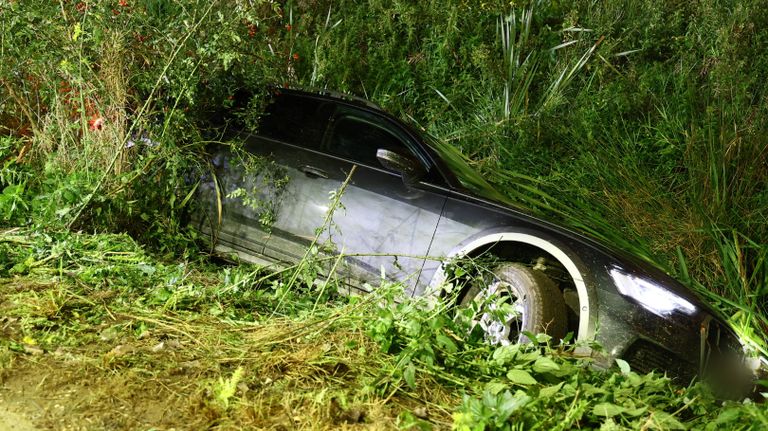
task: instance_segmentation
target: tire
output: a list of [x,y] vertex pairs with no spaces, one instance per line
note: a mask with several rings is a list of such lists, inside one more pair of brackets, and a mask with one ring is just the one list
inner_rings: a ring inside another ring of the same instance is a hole
[[[483,330],[486,340],[493,344],[525,343],[530,341],[522,332],[529,332],[534,334],[545,333],[558,340],[565,336],[567,327],[567,317],[566,308],[562,294],[553,281],[542,272],[517,263],[503,263],[493,269],[490,281],[473,283],[459,301],[460,307],[474,307],[475,313],[472,321]],[[511,305],[512,311],[507,307],[500,305],[505,303]]]

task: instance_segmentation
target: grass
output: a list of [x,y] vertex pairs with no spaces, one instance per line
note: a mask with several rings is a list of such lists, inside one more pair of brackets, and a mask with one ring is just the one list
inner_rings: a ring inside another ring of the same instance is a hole
[[[265,82],[338,89],[370,98],[396,115],[460,148],[502,191],[535,214],[582,230],[656,264],[713,302],[756,350],[766,353],[768,268],[768,172],[765,147],[768,13],[760,2],[551,2],[384,2],[275,2],[146,0],[93,2],[8,2],[0,7],[0,225],[8,228],[0,239],[1,377],[17,393],[35,379],[35,399],[50,408],[45,424],[55,427],[58,420],[93,428],[181,427],[368,428],[426,427],[487,428],[620,427],[648,429],[755,427],[765,425],[765,412],[752,405],[717,405],[703,388],[676,388],[660,376],[637,376],[621,370],[601,376],[570,356],[565,346],[550,346],[546,357],[570,374],[560,375],[531,352],[499,352],[459,335],[459,324],[415,303],[394,304],[389,288],[369,299],[345,301],[308,286],[313,266],[274,275],[255,268],[216,267],[198,260],[193,235],[183,228],[197,177],[206,170],[205,143],[221,136],[221,112],[229,112],[241,91],[260,93]],[[77,394],[65,411],[43,399],[45,392]],[[257,98],[239,116],[252,125],[262,106]],[[156,409],[168,399],[178,421]]]
[[489,346],[479,337],[458,336],[469,328],[452,319],[443,304],[428,306],[418,300],[394,302],[402,287],[386,285],[366,297],[334,297],[318,305],[313,287],[296,283],[291,271],[268,278],[261,267],[212,265],[204,262],[162,263],[125,235],[43,234],[18,229],[1,233],[0,240],[8,265],[0,294],[2,336],[0,340],[0,374],[5,400],[21,413],[46,412],[34,424],[42,428],[85,427],[92,429],[201,429],[299,428],[308,429],[508,429],[514,423],[527,429],[556,429],[612,427],[616,429],[705,429],[710,423],[733,429],[759,429],[768,423],[763,407],[749,403],[717,403],[704,386],[679,387],[660,374],[638,375],[620,361],[616,370],[600,373],[570,353],[572,347]]
[[[53,411],[40,425],[56,428],[64,424],[110,429],[133,429],[142,427],[239,429],[281,427],[308,429],[333,429],[346,426],[395,428],[401,411],[457,401],[448,390],[427,384],[419,391],[384,395],[375,383],[394,365],[365,333],[363,319],[372,302],[313,306],[312,297],[265,291],[250,285],[228,289],[247,268],[223,268],[210,267],[191,263],[183,267],[156,262],[127,237],[74,235],[61,238],[45,250],[36,248],[44,239],[26,232],[3,236],[3,244],[18,244],[9,253],[31,254],[42,259],[26,259],[12,271],[27,274],[4,280],[0,303],[3,310],[2,377],[7,399],[18,397],[31,380],[40,383],[34,391],[25,391],[22,403],[29,411],[40,398],[55,399],[57,403],[70,401],[64,410],[56,411],[52,403],[44,405]],[[435,423],[450,424],[450,413],[439,407],[430,413]],[[270,317],[277,302],[290,301],[281,309],[294,311],[290,315]],[[64,398],[67,393],[76,395],[74,399]]]

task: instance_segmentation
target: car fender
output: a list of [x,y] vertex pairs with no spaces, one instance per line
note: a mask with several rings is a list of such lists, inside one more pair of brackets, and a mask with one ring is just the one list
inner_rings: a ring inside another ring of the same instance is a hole
[[521,243],[536,247],[550,254],[562,264],[572,279],[576,288],[579,300],[579,328],[576,340],[583,341],[594,341],[597,322],[597,294],[593,283],[589,282],[589,274],[580,258],[566,246],[553,238],[546,238],[539,234],[506,228],[501,228],[482,232],[472,236],[458,245],[448,253],[443,262],[431,279],[427,291],[436,293],[441,291],[447,280],[445,269],[446,263],[465,256],[482,247],[492,244],[506,242]]

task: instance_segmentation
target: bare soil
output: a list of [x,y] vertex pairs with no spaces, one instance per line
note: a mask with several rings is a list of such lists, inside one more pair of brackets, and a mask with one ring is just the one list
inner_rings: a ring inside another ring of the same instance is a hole
[[59,352],[55,354],[20,355],[15,359],[11,368],[5,370],[0,389],[0,407],[11,413],[5,419],[8,429],[106,430],[149,429],[165,430],[176,429],[204,429],[207,418],[189,414],[194,412],[192,400],[194,394],[190,394],[190,380],[195,378],[195,370],[182,370],[176,375],[154,375],[151,371],[134,368],[103,368],[90,363],[91,358]]
[[38,429],[28,420],[26,415],[19,414],[3,405],[4,401],[0,399],[0,431],[35,431]]
[[[43,341],[43,333],[36,332],[39,343],[30,344],[21,318],[0,316],[0,341],[13,347],[0,352],[0,431],[81,430],[134,430],[267,429],[271,430],[398,429],[402,412],[414,412],[430,421],[436,430],[450,426],[450,413],[428,401],[432,396],[415,397],[393,387],[384,393],[370,391],[382,374],[368,354],[378,348],[357,331],[323,331],[313,327],[278,319],[268,325],[226,323],[207,317],[183,321],[175,314],[143,316],[114,313],[112,319],[99,325],[78,327],[75,321],[69,320],[73,345],[56,347]],[[222,402],[223,386],[232,381],[232,393]],[[151,327],[138,336],[134,330],[140,321]],[[0,308],[9,311],[15,304],[6,301]],[[449,395],[444,392],[435,394],[435,401]]]

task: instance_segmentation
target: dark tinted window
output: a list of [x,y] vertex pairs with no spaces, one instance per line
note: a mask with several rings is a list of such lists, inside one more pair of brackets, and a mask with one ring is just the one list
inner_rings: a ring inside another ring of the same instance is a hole
[[334,108],[332,103],[316,99],[296,96],[289,94],[277,93],[267,107],[259,126],[258,133],[263,136],[280,141],[312,148],[319,148],[323,137],[324,132]]
[[402,153],[410,153],[403,142],[390,132],[371,122],[362,119],[351,117],[343,117],[336,122],[330,144],[329,151],[341,156],[363,164],[379,167],[381,166],[376,157],[377,149],[387,149]]
[[430,147],[438,154],[441,159],[459,181],[464,188],[486,198],[503,202],[508,203],[508,199],[503,195],[492,187],[484,178],[467,163],[467,159],[454,147],[429,135],[426,135]]

